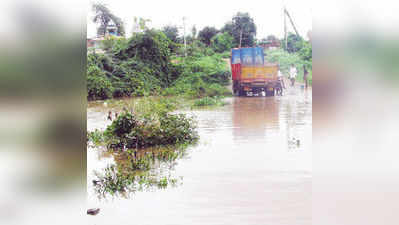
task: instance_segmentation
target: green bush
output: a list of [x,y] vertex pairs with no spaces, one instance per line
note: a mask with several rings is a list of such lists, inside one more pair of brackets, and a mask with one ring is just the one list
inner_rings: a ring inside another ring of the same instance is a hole
[[91,132],[87,132],[87,142],[91,142],[95,144],[95,145],[99,145],[103,143],[104,142],[104,138],[103,134],[100,130],[96,129],[96,130]]
[[[187,46],[187,57],[181,58],[175,56],[172,63],[170,48],[171,41],[162,32],[154,30],[148,30],[143,33],[134,34],[130,39],[108,39],[103,43],[107,43],[107,54],[88,53],[88,100],[105,99],[113,97],[138,96],[159,95],[157,94],[170,95],[177,95],[181,94],[192,97],[196,97],[224,95],[228,92],[222,88],[214,85],[224,86],[228,85],[231,77],[230,72],[220,53],[215,54],[214,50],[199,41],[194,41]],[[179,45],[178,53],[183,55],[184,47]],[[223,35],[215,40],[223,39]]]
[[215,52],[222,53],[226,51],[230,51],[233,46],[233,37],[229,34],[226,31],[225,33],[219,34],[218,34],[211,39],[211,47],[213,48]]
[[198,106],[196,107],[205,106],[222,106],[226,104],[222,99],[222,98],[217,96],[213,97],[207,97],[201,98],[194,101],[193,106]]
[[206,96],[214,97],[215,96],[231,96],[231,91],[227,88],[218,84],[214,83],[206,87],[205,90]]
[[220,57],[224,59],[229,59],[231,56],[231,49],[229,49],[229,50],[219,54]]
[[227,66],[225,61],[220,58],[216,56],[204,56],[202,57],[189,59],[184,62],[185,66],[187,72],[192,73],[199,73],[203,81],[207,83],[216,83],[222,85],[228,85],[230,80],[230,72]]
[[[266,60],[270,62],[274,62],[279,64],[280,65],[280,69],[284,75],[288,76],[289,74],[289,70],[292,63],[297,68],[298,74],[296,78],[297,81],[302,82],[303,80],[303,76],[304,72],[303,67],[305,66],[309,72],[308,77],[308,81],[311,86],[312,82],[312,66],[311,55],[308,54],[312,54],[311,53],[311,49],[307,48],[308,49],[304,50],[300,53],[289,53],[281,49],[267,51],[266,54]],[[308,59],[309,60],[304,60],[304,59]]]
[[104,133],[105,139],[109,146],[119,148],[125,147],[130,148],[141,148],[153,146],[182,144],[194,142],[198,137],[195,129],[195,125],[194,121],[183,114],[171,114],[165,111],[160,112],[155,118],[153,117],[138,116],[130,112],[126,111],[119,115],[105,131]]
[[99,99],[103,100],[111,97],[113,92],[113,88],[111,83],[108,79],[103,71],[98,67],[94,65],[92,65],[88,67],[87,76],[87,88],[88,96],[87,96],[89,100],[97,100]]
[[291,64],[294,64],[298,71],[299,72],[301,71],[303,64],[303,63],[298,54],[294,53],[289,53],[285,51],[282,49],[277,49],[275,50],[270,50],[266,52],[266,59],[268,62],[272,62],[277,63],[280,65],[280,69],[283,74],[288,75]]
[[[107,50],[106,54],[89,53],[87,62],[88,74],[88,99],[104,99],[112,97],[137,96],[142,96],[158,94],[162,88],[166,88],[178,78],[182,72],[182,68],[171,63],[170,52],[169,46],[171,42],[162,32],[154,30],[148,30],[143,33],[134,34],[130,39],[118,39],[112,38],[106,39],[103,43]],[[95,73],[89,70],[94,66],[102,70]],[[98,88],[95,87],[99,84]]]
[[110,51],[116,43],[117,42],[117,38],[113,36],[109,36],[107,37],[103,40],[101,42],[101,48],[106,51]]

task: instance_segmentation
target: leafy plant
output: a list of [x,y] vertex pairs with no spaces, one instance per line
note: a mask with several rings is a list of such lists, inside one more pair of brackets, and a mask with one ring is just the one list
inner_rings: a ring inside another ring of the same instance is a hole
[[211,39],[211,45],[215,52],[222,53],[226,51],[230,51],[233,46],[233,37],[229,34],[226,32],[222,34],[218,34]]
[[242,47],[250,47],[254,45],[255,44],[256,28],[253,18],[250,17],[249,13],[245,13],[239,12],[237,14],[233,16],[232,20],[225,24],[223,28],[222,27],[221,32],[226,32],[230,34],[234,39],[234,46],[238,46],[237,47],[241,44]]
[[181,143],[189,143],[193,142],[198,138],[195,129],[195,124],[192,118],[188,118],[183,114],[172,114],[167,112],[167,108],[159,107],[157,112],[150,114],[144,114],[140,116],[129,111],[125,111],[119,115],[105,131],[104,134],[105,140],[108,144],[109,147],[117,148],[121,148],[125,147],[130,148],[140,148],[163,145],[173,145]]
[[87,74],[87,82],[88,98],[89,100],[106,99],[112,96],[113,88],[111,83],[107,78],[104,72],[98,67],[94,65],[90,65],[88,69]]
[[218,96],[212,97],[207,97],[201,98],[194,101],[193,106],[198,106],[196,107],[203,106],[222,106],[226,104],[222,99],[222,98]]
[[218,32],[218,30],[216,28],[207,26],[208,27],[204,27],[200,32],[199,30],[198,36],[199,40],[208,46],[210,46],[211,42],[211,40]]

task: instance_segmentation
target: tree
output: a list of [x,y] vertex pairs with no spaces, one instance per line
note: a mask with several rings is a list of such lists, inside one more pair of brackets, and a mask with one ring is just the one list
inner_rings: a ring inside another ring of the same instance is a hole
[[249,15],[249,13],[244,13],[238,12],[234,17],[233,15],[232,21],[225,24],[226,25],[222,28],[222,32],[228,32],[234,39],[234,45],[239,46],[253,46],[255,43],[256,30],[256,26],[253,20]]
[[195,39],[197,34],[197,30],[195,26],[196,25],[194,25],[191,30],[193,40],[194,39]]
[[213,49],[217,52],[221,53],[231,49],[233,46],[233,37],[229,34],[226,32],[222,34],[220,33],[214,36],[211,40],[211,45]]
[[178,33],[178,28],[177,26],[167,25],[169,26],[164,26],[162,29],[162,31],[172,42],[179,43],[180,39],[179,41],[178,35],[179,31]]
[[312,68],[312,45],[308,42],[303,40],[302,47],[298,52],[300,57],[303,61],[303,63],[307,68],[309,70],[313,69]]
[[205,27],[199,32],[198,37],[200,40],[202,42],[209,46],[210,46],[212,37],[216,35],[218,32],[218,30],[216,28],[207,26],[209,27]]
[[287,47],[285,46],[285,42],[286,41],[282,40],[284,49],[285,49],[290,53],[298,52],[304,46],[302,46],[304,41],[303,38],[295,34],[290,32],[287,37]]
[[125,31],[123,23],[121,19],[115,15],[111,13],[111,12],[108,7],[104,4],[100,3],[93,3],[92,5],[92,9],[95,14],[93,21],[95,23],[99,23],[100,25],[98,29],[97,30],[97,35],[105,35],[107,31],[107,29],[111,21],[114,23],[117,28],[117,34],[121,36],[125,35]]
[[175,76],[172,72],[172,67],[170,63],[170,55],[171,57],[170,45],[171,41],[168,39],[164,33],[158,30],[153,29],[149,29],[142,32],[136,33],[130,38],[128,40],[125,47],[115,51],[113,56],[116,61],[126,61],[134,59],[136,61],[141,62],[137,65],[132,66],[132,68],[138,68],[141,66],[151,67],[151,71],[146,70],[149,72],[160,81],[162,85],[167,85],[171,83]]

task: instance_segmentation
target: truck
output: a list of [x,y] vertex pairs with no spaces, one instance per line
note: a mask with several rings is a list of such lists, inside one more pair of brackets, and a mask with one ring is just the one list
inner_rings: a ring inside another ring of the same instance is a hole
[[231,50],[231,65],[233,89],[233,93],[237,96],[241,96],[256,95],[264,94],[267,96],[275,96],[275,87],[277,87],[279,81],[277,76],[278,72],[278,64],[274,63],[265,62],[263,48],[259,47],[251,47],[249,48],[235,48]]

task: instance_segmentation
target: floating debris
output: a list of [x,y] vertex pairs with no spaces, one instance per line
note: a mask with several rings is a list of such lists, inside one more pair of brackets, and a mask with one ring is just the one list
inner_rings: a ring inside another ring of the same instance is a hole
[[93,209],[88,209],[87,212],[88,215],[97,215],[99,213],[100,209],[101,208],[91,208]]

